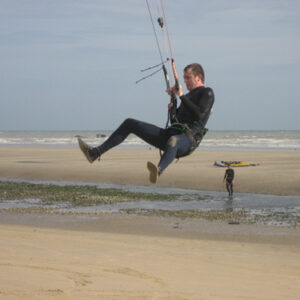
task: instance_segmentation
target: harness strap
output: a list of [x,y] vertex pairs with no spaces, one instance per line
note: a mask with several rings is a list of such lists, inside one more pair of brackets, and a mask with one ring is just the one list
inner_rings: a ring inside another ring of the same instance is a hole
[[183,133],[187,130],[190,130],[190,128],[188,124],[186,123],[182,124],[184,123],[173,123],[172,125],[167,128],[175,129],[181,132],[182,133]]

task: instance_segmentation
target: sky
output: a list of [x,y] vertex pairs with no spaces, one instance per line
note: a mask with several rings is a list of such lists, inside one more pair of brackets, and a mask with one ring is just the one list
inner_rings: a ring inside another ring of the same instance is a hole
[[[145,0],[0,0],[0,130],[114,130],[127,116],[165,127],[169,97],[165,92],[166,88],[162,71],[136,85],[137,80],[145,75],[140,70],[160,63],[160,58]],[[250,1],[232,0],[185,0],[163,0],[173,54],[181,82],[185,89],[182,70],[189,63],[200,62],[206,73],[205,85],[214,89],[215,101],[212,115],[207,125],[211,130],[300,130],[300,0],[254,0]],[[158,16],[157,0],[148,0],[155,20]],[[160,40],[161,34],[159,26],[155,24]]]

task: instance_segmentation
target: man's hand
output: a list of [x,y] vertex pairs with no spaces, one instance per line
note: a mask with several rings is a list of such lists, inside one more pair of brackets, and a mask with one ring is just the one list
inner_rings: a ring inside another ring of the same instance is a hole
[[166,92],[170,97],[172,93],[172,92],[171,88],[168,88],[166,91]]
[[171,97],[172,93],[172,92],[176,94],[176,95],[180,97],[184,95],[182,89],[182,87],[179,83],[179,87],[177,90],[176,86],[173,86],[173,87],[166,90],[166,91]]
[[178,96],[180,97],[184,95],[183,92],[181,84],[178,84],[178,90],[176,86],[176,85],[172,87],[173,92]]

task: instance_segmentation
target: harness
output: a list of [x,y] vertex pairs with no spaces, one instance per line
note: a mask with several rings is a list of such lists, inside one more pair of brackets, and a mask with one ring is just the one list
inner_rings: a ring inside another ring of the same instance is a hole
[[208,132],[208,128],[204,128],[198,129],[197,130],[196,134],[191,127],[186,123],[173,123],[172,125],[167,128],[170,129],[174,129],[178,131],[179,133],[184,134],[188,137],[191,142],[191,146],[189,151],[187,155],[191,154],[199,145],[203,138],[206,134]]

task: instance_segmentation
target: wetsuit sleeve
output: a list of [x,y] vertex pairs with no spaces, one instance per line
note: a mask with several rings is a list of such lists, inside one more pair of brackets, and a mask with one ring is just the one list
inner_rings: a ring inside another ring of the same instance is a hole
[[228,173],[226,169],[224,176],[223,180],[224,179],[225,180],[226,179],[228,174],[226,173]]
[[201,113],[200,111],[200,107],[197,105],[196,105],[184,95],[183,94],[180,98],[182,102],[188,109],[191,113],[195,115],[196,118],[201,118],[199,117]]
[[214,98],[212,90],[208,87],[198,100],[197,103],[199,105],[194,104],[189,98],[184,95],[180,97],[180,98],[183,103],[187,108],[193,114],[196,119],[201,120],[202,120],[211,109],[214,101]]

